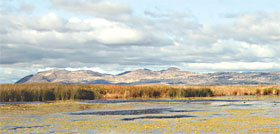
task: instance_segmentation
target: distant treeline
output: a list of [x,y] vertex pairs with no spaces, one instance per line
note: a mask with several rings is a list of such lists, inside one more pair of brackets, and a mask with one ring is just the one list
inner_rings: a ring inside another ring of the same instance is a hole
[[130,98],[171,98],[194,97],[206,97],[217,96],[240,95],[279,95],[280,91],[280,86],[263,86],[251,85],[225,86],[221,85],[215,86],[192,86],[170,85],[94,85],[72,84],[48,83],[34,83],[30,84],[0,84],[0,101],[4,102],[15,101],[41,101],[64,100],[84,100],[107,99]]

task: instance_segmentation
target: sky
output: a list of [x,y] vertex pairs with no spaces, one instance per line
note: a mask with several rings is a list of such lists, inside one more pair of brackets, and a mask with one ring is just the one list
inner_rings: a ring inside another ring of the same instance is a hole
[[91,70],[103,73],[117,74],[126,71],[147,68],[153,70],[160,70],[172,67],[177,67],[185,71],[206,73],[211,72],[255,72],[280,71],[280,4],[279,0],[180,0],[55,0],[0,0],[0,83],[12,83],[27,75],[55,68],[71,70]]

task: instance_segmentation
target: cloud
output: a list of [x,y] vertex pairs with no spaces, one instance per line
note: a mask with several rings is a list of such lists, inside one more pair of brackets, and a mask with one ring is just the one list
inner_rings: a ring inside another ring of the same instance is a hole
[[[135,65],[154,64],[178,64],[186,62],[199,62],[236,61],[240,60],[245,61],[266,61],[276,59],[279,54],[275,51],[280,49],[277,46],[271,47],[270,41],[263,44],[247,42],[246,40],[235,39],[235,34],[221,35],[216,30],[223,32],[227,30],[200,24],[192,20],[174,20],[174,17],[159,19],[156,20],[147,18],[136,18],[130,22],[124,22],[109,20],[102,18],[89,18],[83,19],[75,17],[68,19],[63,18],[54,13],[49,13],[40,17],[30,17],[20,16],[14,17],[2,15],[0,18],[5,27],[1,35],[3,53],[2,64],[7,64],[22,63],[45,64],[42,66],[59,66],[64,67],[71,66],[71,63],[82,62],[77,65],[90,66],[90,63]],[[62,63],[59,59],[64,59],[64,66],[58,65]],[[229,31],[236,28],[230,28],[237,24],[229,25]],[[139,23],[134,23],[137,19]],[[56,60],[61,62],[55,63]],[[246,36],[250,36],[247,32]],[[49,62],[41,62],[45,60]],[[48,63],[52,60],[52,64]]]
[[19,10],[19,11],[32,12],[34,9],[35,8],[34,5],[25,3],[24,3],[20,5]]
[[182,65],[186,68],[194,69],[192,68],[195,68],[197,72],[198,70],[199,72],[204,71],[242,71],[261,71],[266,70],[275,71],[279,71],[280,67],[279,66],[280,64],[275,62],[219,62],[217,63],[187,63]]
[[126,44],[136,42],[142,40],[143,37],[142,33],[136,30],[125,26],[120,26],[122,27],[110,27],[99,29],[96,32],[93,36],[95,36],[96,40],[102,43],[107,44]]
[[106,1],[96,0],[79,0],[81,1],[73,0],[51,0],[55,8],[62,9],[78,14],[87,15],[105,18],[110,19],[115,18],[113,19],[120,18],[125,18],[129,17],[132,13],[132,11],[130,7],[127,3],[119,2]]
[[[13,17],[1,16],[0,19],[3,20],[2,39],[3,43],[33,44],[38,45],[48,45],[57,44],[56,47],[60,47],[60,45],[71,44],[79,44],[84,43],[97,42],[105,44],[130,44],[134,45],[136,44],[145,38],[149,40],[148,38],[154,38],[152,34],[147,34],[149,37],[146,38],[144,32],[141,30],[127,25],[123,23],[119,23],[102,19],[94,18],[96,19],[73,20],[73,17],[69,20],[65,20],[53,13],[49,13],[41,17],[36,21],[29,21],[30,18],[22,18],[15,21],[12,21]],[[30,19],[33,20],[34,18]]]
[[43,29],[50,30],[58,30],[58,29],[63,27],[63,24],[64,26],[66,22],[63,20],[64,19],[58,16],[54,13],[49,13],[39,18],[38,24],[37,27],[35,26],[34,28],[37,28],[39,30],[45,30]]
[[252,43],[261,45],[262,44],[280,45],[280,14],[279,12],[275,12],[269,13],[259,12],[261,13],[253,13],[240,15],[232,18],[236,19],[234,24],[230,25],[225,25],[222,27],[218,27],[217,30],[221,31],[220,36],[224,38],[237,40],[238,41],[244,41],[248,43]]

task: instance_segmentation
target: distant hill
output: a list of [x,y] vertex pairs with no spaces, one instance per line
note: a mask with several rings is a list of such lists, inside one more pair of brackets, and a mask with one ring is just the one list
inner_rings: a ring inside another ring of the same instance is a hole
[[127,84],[131,85],[138,84],[145,84],[149,83],[156,84],[175,84],[198,85],[224,85],[251,84],[280,84],[280,72],[258,72],[244,73],[228,72],[206,73],[196,73],[183,71],[177,68],[172,67],[165,70],[158,71],[154,71],[147,69],[140,69],[133,71],[127,71],[116,75],[108,74],[104,74],[88,70],[71,71],[55,69],[38,73],[33,75],[29,75],[23,78],[15,83],[27,83],[50,82],[67,83],[90,84]]

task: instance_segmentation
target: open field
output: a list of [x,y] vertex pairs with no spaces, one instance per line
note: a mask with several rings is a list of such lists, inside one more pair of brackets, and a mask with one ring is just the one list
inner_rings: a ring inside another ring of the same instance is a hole
[[73,101],[55,101],[42,104],[14,104],[0,105],[0,133],[276,133],[280,132],[280,104],[278,96],[259,96],[255,97],[245,96],[236,96],[234,97],[209,97],[189,98],[178,100],[164,100],[151,102],[150,100],[135,102],[124,101],[120,103],[112,101],[108,102],[95,102],[87,101],[83,102]]
[[171,85],[109,85],[84,85],[72,84],[46,83],[36,83],[32,84],[0,84],[0,102],[25,101],[39,101],[62,100],[79,100],[86,99],[90,100],[103,99],[138,98],[171,98],[194,97],[200,97],[223,96],[229,96],[252,95],[280,95],[280,85],[220,85],[198,86]]

